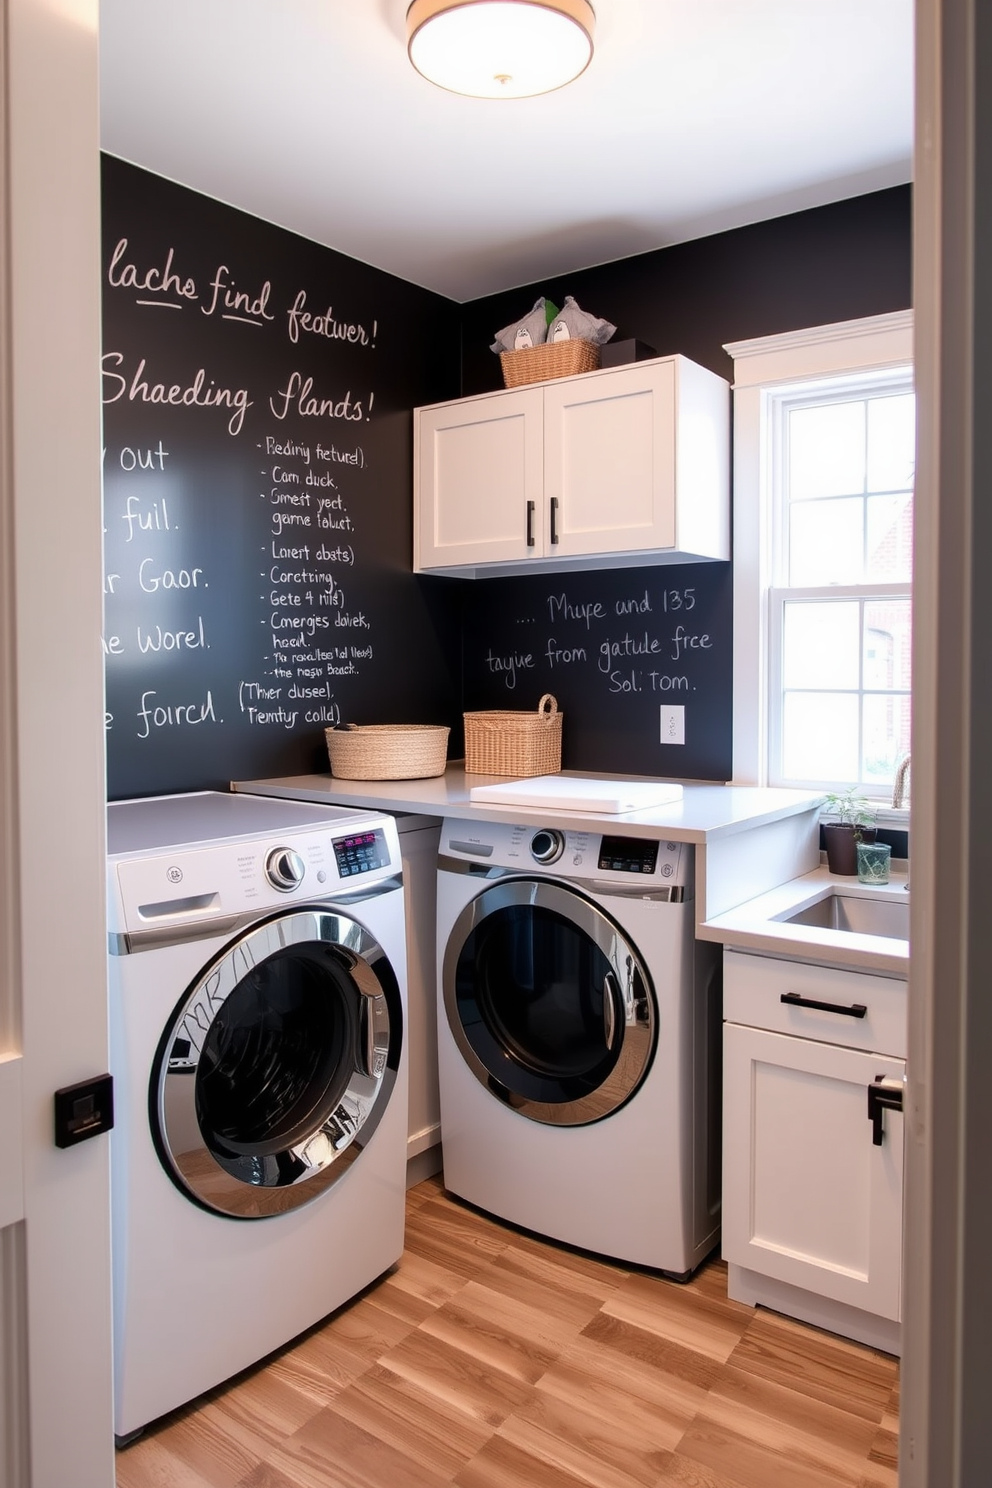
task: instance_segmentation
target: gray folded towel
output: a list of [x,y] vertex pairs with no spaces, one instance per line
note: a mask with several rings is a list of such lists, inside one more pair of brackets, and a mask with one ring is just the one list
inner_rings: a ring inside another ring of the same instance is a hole
[[[500,330],[491,346],[493,353],[516,350],[544,343],[548,338],[548,318],[549,302],[542,296],[526,316]],[[551,305],[551,314],[557,313]]]
[[600,346],[608,341],[615,332],[616,327],[604,319],[597,318],[582,310],[577,304],[572,296],[566,296],[562,309],[552,321],[547,330],[547,340],[554,342],[571,339],[583,339]]

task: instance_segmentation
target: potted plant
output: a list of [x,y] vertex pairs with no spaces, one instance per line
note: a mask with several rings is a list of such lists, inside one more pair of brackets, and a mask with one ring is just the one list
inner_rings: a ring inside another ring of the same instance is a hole
[[842,791],[827,793],[823,807],[832,820],[822,822],[829,871],[840,876],[855,876],[857,872],[857,843],[875,841],[875,811],[866,798],[852,787]]

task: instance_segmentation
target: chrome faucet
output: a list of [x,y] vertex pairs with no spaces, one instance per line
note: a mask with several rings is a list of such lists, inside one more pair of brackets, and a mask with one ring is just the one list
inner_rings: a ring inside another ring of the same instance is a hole
[[892,809],[900,809],[905,807],[908,795],[907,782],[911,772],[911,755],[907,753],[900,757],[895,773],[891,803]]

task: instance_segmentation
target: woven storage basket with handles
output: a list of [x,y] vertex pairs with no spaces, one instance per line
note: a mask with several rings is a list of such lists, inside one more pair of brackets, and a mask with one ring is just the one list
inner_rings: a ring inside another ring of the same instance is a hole
[[600,362],[600,350],[598,345],[582,339],[572,339],[556,342],[546,342],[536,346],[500,353],[504,384],[508,388],[577,374],[597,369]]
[[427,778],[444,774],[449,730],[448,726],[382,725],[361,726],[350,724],[341,729],[327,728],[325,734],[331,770],[335,777],[354,780]]
[[550,694],[544,694],[535,712],[496,710],[464,713],[465,751],[465,772],[520,777],[558,773],[561,768],[562,713],[558,712],[556,699]]

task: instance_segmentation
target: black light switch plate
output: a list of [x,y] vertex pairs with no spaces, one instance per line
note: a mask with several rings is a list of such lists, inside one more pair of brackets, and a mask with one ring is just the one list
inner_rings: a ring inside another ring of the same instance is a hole
[[54,1096],[55,1114],[54,1143],[62,1149],[112,1129],[114,1122],[113,1099],[113,1079],[109,1073],[56,1091]]

